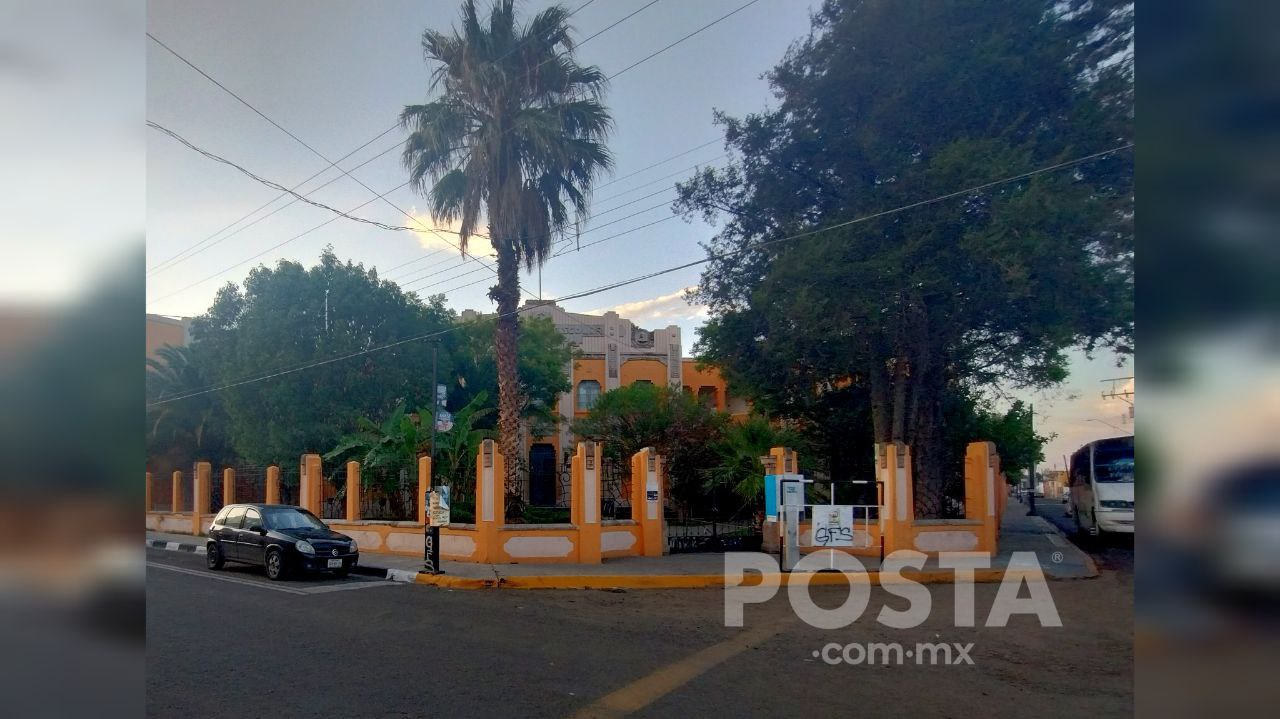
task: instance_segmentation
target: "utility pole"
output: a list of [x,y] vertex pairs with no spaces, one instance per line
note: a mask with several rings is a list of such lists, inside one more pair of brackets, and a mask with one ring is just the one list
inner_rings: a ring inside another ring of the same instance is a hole
[[[1029,473],[1028,512],[1028,516],[1032,516],[1036,515],[1035,499],[1035,461],[1033,456],[1030,463]],[[1028,404],[1029,420],[1032,436],[1034,439],[1034,408],[1033,404]]]
[[434,472],[435,447],[437,426],[437,416],[439,407],[439,403],[437,379],[437,368],[439,340],[433,344],[433,369],[431,387],[431,399],[433,407],[431,421],[431,443],[430,448],[432,464],[432,471]]

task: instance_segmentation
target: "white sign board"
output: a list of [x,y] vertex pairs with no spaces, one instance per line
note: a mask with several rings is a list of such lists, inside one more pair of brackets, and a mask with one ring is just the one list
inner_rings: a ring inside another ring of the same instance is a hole
[[853,547],[853,507],[846,505],[819,505],[812,508],[812,545],[820,547]]

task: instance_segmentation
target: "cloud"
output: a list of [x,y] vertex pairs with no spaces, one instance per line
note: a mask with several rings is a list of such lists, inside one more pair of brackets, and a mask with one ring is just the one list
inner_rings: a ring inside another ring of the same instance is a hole
[[[430,250],[445,249],[456,252],[460,241],[457,233],[460,227],[460,222],[448,223],[436,223],[428,213],[420,213],[416,207],[410,207],[409,212],[413,220],[404,224],[410,227],[420,227],[420,230],[416,229],[412,232],[422,249]],[[494,251],[489,240],[483,237],[474,236],[469,239],[467,247],[468,254],[486,257]]]
[[600,314],[611,310],[618,313],[622,318],[630,319],[640,325],[660,323],[670,323],[674,320],[695,321],[705,320],[708,315],[708,307],[704,305],[691,305],[684,298],[685,293],[693,287],[685,287],[671,293],[647,299],[624,303],[615,306],[592,310],[587,314]]

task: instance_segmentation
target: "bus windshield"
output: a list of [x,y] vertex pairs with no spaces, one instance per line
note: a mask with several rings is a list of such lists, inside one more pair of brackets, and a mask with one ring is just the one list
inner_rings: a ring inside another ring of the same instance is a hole
[[1133,437],[1099,441],[1094,447],[1094,481],[1101,483],[1133,483],[1135,467]]

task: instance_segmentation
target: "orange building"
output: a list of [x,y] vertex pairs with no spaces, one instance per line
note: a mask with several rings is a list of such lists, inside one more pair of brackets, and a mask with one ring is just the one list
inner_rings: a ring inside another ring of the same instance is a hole
[[166,345],[178,347],[188,345],[190,340],[189,333],[191,318],[180,318],[147,313],[145,333],[146,353],[146,358],[157,358],[156,352],[159,348]]
[[[575,348],[577,356],[566,368],[572,391],[561,395],[557,404],[558,426],[548,434],[540,434],[538,428],[526,428],[525,443],[527,454],[529,477],[527,501],[535,505],[550,505],[558,502],[561,489],[556,477],[566,452],[572,452],[575,440],[569,425],[574,418],[585,416],[602,393],[639,382],[682,388],[718,411],[745,417],[749,410],[746,400],[728,395],[726,383],[717,370],[711,367],[698,368],[695,360],[683,356],[681,330],[675,325],[649,331],[611,311],[600,316],[569,312],[549,300],[527,300],[521,311],[524,316],[548,318]],[[464,321],[478,316],[472,310],[461,314]]]

